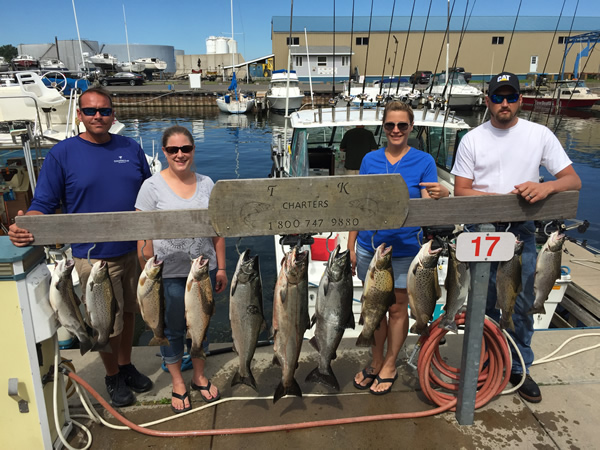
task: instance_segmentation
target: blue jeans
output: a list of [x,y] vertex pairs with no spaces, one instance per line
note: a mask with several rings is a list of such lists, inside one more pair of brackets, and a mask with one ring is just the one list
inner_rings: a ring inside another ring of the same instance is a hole
[[[527,374],[534,359],[534,354],[531,348],[531,341],[534,330],[534,316],[526,313],[533,305],[535,298],[533,289],[537,255],[535,240],[535,226],[532,221],[512,223],[509,228],[507,223],[499,223],[493,224],[498,232],[510,231],[519,239],[524,242],[522,257],[522,289],[517,298],[513,315],[513,320],[515,327],[515,331],[507,330],[516,343],[525,363]],[[498,322],[500,318],[500,310],[495,308],[497,298],[496,287],[496,275],[498,263],[491,263],[486,309],[486,315]],[[512,373],[522,373],[523,369],[515,350],[510,344],[512,355]],[[478,231],[478,225],[469,225],[467,231]]]
[[[191,347],[191,339],[186,339],[186,335],[187,329],[185,317],[185,305],[184,298],[187,278],[164,278],[163,285],[165,301],[165,322],[164,333],[170,344],[169,346],[160,346],[161,355],[165,364],[174,364],[178,362],[183,358],[184,352],[184,348],[187,343],[188,352]],[[217,268],[210,271],[211,286],[215,286]],[[204,344],[205,352],[209,343],[205,339]]]

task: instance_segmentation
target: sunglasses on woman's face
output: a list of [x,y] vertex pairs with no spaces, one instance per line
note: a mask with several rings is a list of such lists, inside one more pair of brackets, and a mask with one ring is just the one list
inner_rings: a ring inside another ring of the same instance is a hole
[[397,127],[400,132],[402,132],[407,131],[410,125],[409,123],[403,122],[396,123],[392,122],[385,122],[383,126],[386,131],[391,132]]
[[184,145],[182,146],[169,146],[165,147],[165,151],[169,154],[174,154],[178,153],[181,149],[181,152],[186,153],[186,154],[191,152],[194,148],[194,146],[192,145]]

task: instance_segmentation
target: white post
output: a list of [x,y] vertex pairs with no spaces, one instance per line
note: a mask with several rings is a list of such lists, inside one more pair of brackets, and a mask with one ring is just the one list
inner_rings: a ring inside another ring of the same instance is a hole
[[305,29],[304,27],[305,37],[306,52],[307,60],[308,71],[309,81],[309,86],[311,98],[311,105],[314,110],[314,98],[312,84],[311,72],[309,54],[307,35],[306,27]]

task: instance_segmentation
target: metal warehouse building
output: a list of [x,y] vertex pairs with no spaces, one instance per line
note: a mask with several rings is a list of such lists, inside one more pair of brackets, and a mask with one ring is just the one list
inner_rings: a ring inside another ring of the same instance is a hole
[[[443,71],[446,63],[446,31],[449,21],[443,17],[394,17],[390,24],[390,17],[338,17],[334,21],[332,17],[293,17],[291,33],[289,16],[273,16],[272,21],[272,46],[275,57],[275,69],[285,69],[287,62],[289,40],[292,67],[301,79],[307,79],[310,72],[314,80],[331,81],[335,70],[335,81],[347,80],[351,72],[373,79],[394,74],[407,76],[418,70]],[[449,66],[460,66],[473,73],[473,79],[488,79],[490,75],[504,69],[522,75],[530,73],[560,74],[567,37],[593,32],[600,27],[600,17],[517,17],[472,17],[465,19],[461,17],[451,17],[449,28]],[[573,73],[576,61],[583,76],[600,72],[600,51],[593,52],[593,40],[586,49],[586,43],[573,45],[568,53],[564,70],[567,75]]]

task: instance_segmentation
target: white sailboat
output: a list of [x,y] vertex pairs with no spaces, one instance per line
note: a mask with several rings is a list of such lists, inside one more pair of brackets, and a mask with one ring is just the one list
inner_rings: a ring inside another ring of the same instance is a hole
[[[243,114],[251,110],[254,106],[254,99],[237,92],[237,82],[235,70],[234,53],[232,52],[232,80],[228,90],[233,93],[218,97],[216,101],[219,108],[222,112],[233,114]],[[231,6],[231,18],[232,40],[234,39],[233,16],[233,0],[230,0]]]

